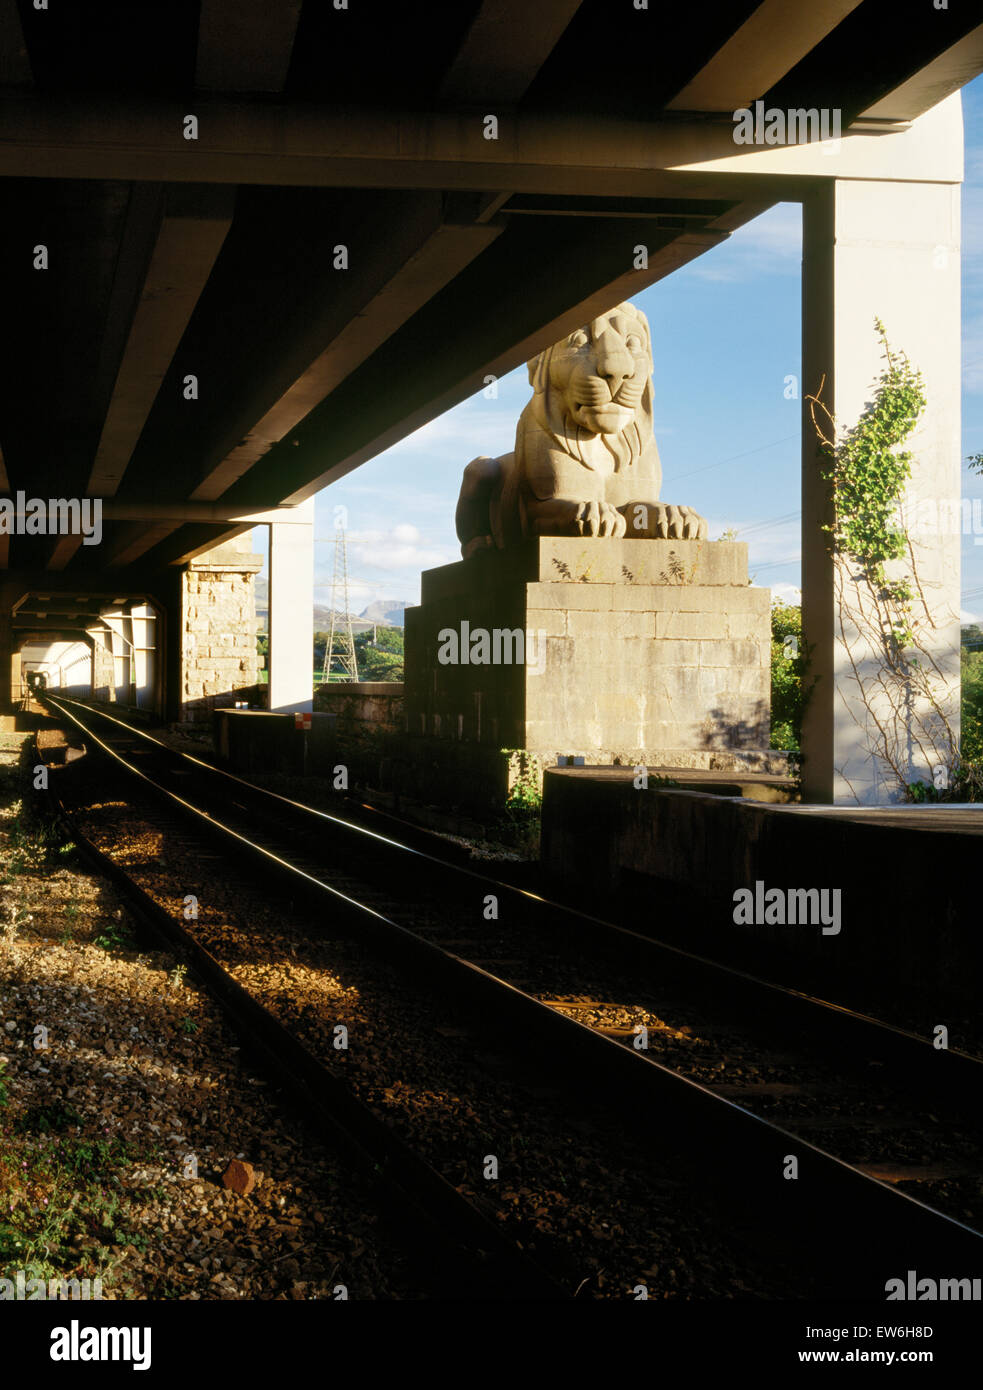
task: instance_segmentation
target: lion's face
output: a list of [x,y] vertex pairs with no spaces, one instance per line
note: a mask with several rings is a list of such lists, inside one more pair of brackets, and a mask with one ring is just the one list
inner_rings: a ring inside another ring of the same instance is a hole
[[560,409],[570,434],[613,435],[622,433],[635,420],[650,384],[653,367],[648,324],[644,315],[631,304],[623,304],[574,332],[529,364],[531,382],[538,391],[549,387],[551,417]]

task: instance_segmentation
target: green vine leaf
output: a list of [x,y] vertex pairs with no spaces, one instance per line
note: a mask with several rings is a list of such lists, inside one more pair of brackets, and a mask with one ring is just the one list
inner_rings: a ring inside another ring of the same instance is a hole
[[[820,390],[807,398],[818,443],[821,475],[829,487],[831,519],[823,527],[834,560],[834,600],[838,616],[840,652],[859,693],[865,714],[853,714],[873,757],[907,800],[977,799],[983,791],[983,772],[961,754],[958,731],[951,719],[953,704],[949,672],[936,651],[936,617],[918,574],[916,549],[903,524],[905,497],[913,471],[913,453],[904,447],[926,408],[924,379],[902,351],[892,349],[882,321],[874,319],[884,365],[873,385],[872,398],[853,428],[841,431]],[[970,468],[983,474],[983,453],[968,458]],[[912,776],[919,767],[932,773],[931,784]],[[880,646],[881,660],[871,662],[867,654]]]

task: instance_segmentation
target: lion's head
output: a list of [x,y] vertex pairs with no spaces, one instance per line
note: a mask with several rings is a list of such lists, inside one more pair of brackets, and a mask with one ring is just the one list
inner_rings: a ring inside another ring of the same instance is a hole
[[563,451],[588,464],[583,447],[600,436],[620,469],[636,461],[653,440],[652,354],[649,325],[643,312],[625,302],[537,355],[527,364],[538,421]]

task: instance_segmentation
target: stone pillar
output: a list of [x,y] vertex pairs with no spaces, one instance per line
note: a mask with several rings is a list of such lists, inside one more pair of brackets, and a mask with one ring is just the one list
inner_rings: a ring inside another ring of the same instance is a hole
[[114,676],[112,656],[112,639],[108,629],[101,625],[87,628],[86,632],[92,643],[91,698],[95,700],[111,701],[114,689]]
[[256,701],[258,670],[254,582],[263,558],[251,552],[251,537],[247,534],[213,548],[192,560],[183,575],[182,596],[181,702],[180,719],[184,722],[206,722],[213,708],[232,706],[238,698]]
[[269,629],[269,707],[272,712],[305,712],[313,709],[313,542],[314,502],[313,497],[295,510],[295,517],[270,524]]
[[[960,382],[959,185],[833,179],[805,199],[803,217],[803,396],[817,392],[824,375],[823,399],[844,427],[856,423],[884,366],[873,319],[882,320],[891,348],[901,350],[924,376],[927,407],[909,443],[915,457],[905,505],[911,517],[923,503],[936,515],[960,495]],[[847,566],[835,576],[822,525],[831,519],[827,487],[820,477],[816,437],[803,401],[802,564],[804,637],[811,646],[809,679],[816,681],[804,724],[804,795],[808,800],[847,804],[877,804],[897,799],[897,786],[876,756],[876,718],[883,720],[886,709],[861,698],[853,662],[867,680],[883,659],[848,628],[844,642],[836,593],[845,597],[847,609],[860,599]],[[941,673],[942,702],[950,725],[959,730],[959,657],[960,538],[958,524],[922,534],[914,546],[918,575],[933,618],[926,644]],[[922,710],[906,719],[909,780],[932,780],[928,761],[911,732]]]

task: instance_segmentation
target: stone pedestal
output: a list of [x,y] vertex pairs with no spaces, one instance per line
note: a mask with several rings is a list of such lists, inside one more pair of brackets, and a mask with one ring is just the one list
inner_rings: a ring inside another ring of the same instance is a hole
[[406,610],[406,732],[426,740],[430,756],[441,743],[466,743],[534,752],[545,767],[567,756],[583,757],[585,763],[770,770],[770,591],[748,585],[746,544],[731,542],[538,538],[510,551],[481,551],[464,561],[423,573],[421,605]]

